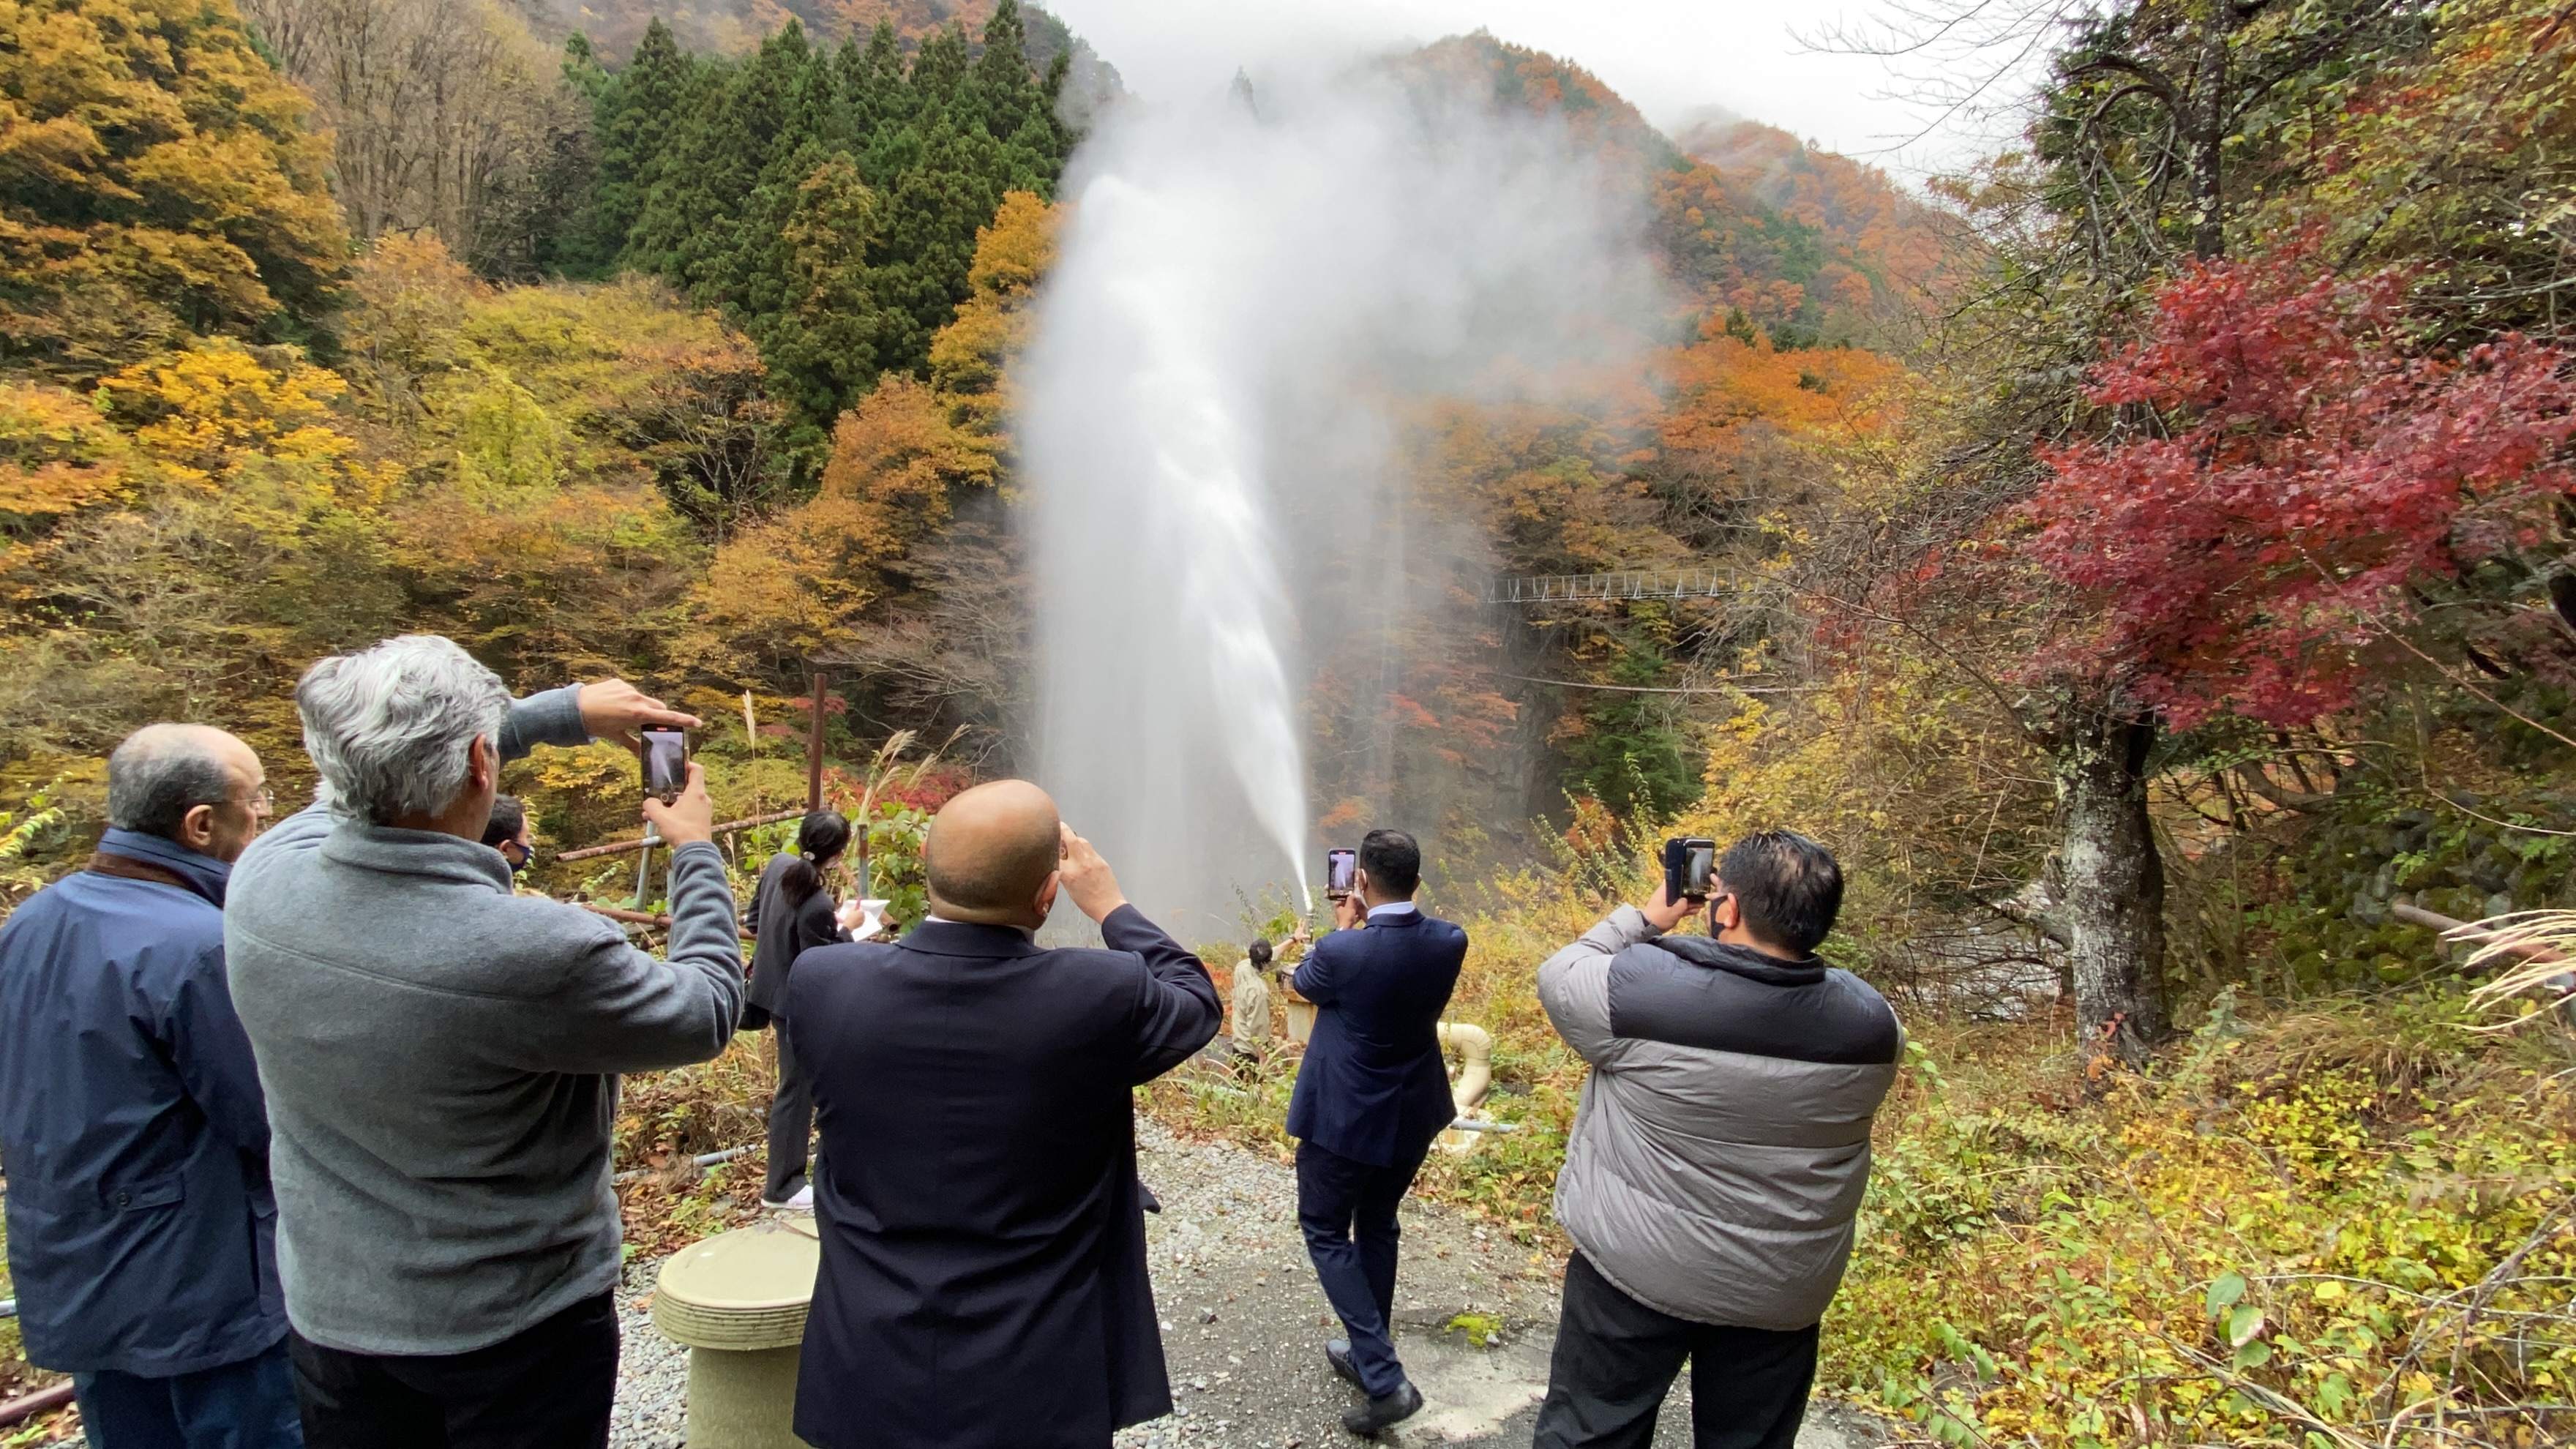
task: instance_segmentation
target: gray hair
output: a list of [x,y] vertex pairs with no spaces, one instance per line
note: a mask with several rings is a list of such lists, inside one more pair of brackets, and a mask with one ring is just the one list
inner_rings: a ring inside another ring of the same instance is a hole
[[390,638],[363,651],[321,659],[304,674],[296,696],[307,751],[329,789],[334,812],[383,824],[410,814],[437,814],[453,804],[465,783],[472,741],[483,736],[497,741],[511,702],[501,679],[448,638],[426,634]]
[[231,769],[215,747],[222,734],[209,727],[154,723],[136,731],[119,744],[109,758],[107,815],[111,827],[174,839],[189,810],[197,806],[221,804],[230,800],[234,786]]

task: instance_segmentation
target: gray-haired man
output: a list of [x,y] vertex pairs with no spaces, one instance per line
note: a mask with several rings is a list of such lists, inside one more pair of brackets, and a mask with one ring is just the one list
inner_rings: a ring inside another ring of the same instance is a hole
[[278,825],[241,860],[225,919],[232,986],[269,1101],[289,1342],[308,1443],[321,1446],[604,1445],[614,1388],[620,1223],[609,1174],[615,1073],[680,1065],[716,1056],[734,1030],[744,985],[732,905],[699,769],[674,805],[647,800],[643,811],[672,849],[669,960],[634,949],[615,925],[573,906],[511,894],[509,865],[482,839],[502,762],[538,743],[572,744],[650,723],[695,724],[620,683],[567,687],[513,705],[498,678],[447,639],[412,635],[315,664],[298,687],[297,704],[329,800]]

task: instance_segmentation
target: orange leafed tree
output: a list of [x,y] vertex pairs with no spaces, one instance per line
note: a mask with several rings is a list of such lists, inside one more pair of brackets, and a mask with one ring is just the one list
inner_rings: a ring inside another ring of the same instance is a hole
[[903,587],[886,569],[948,521],[953,490],[992,485],[998,466],[993,441],[958,427],[938,393],[914,379],[890,373],[858,407],[843,415],[835,430],[832,451],[817,497],[738,534],[719,549],[690,603],[694,624],[688,651],[701,666],[732,675],[747,668],[773,676],[791,675],[798,659],[844,644],[870,604]]

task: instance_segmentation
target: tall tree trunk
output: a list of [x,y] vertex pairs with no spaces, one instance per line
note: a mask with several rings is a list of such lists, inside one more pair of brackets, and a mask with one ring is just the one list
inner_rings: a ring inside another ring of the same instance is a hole
[[2194,255],[2202,262],[2219,258],[2224,252],[2224,198],[2222,186],[2222,160],[2229,119],[2228,88],[2229,37],[2235,14],[2230,0],[2209,0],[2209,13],[2202,22],[2200,52],[2196,68],[2191,165],[2194,214],[2193,227]]
[[2088,1053],[2104,1053],[2138,1066],[2168,1030],[2161,983],[2165,952],[2163,872],[2148,810],[2145,764],[2156,733],[2153,722],[2074,705],[2060,723],[2055,754],[2062,889],[2060,916],[2067,928],[2078,1023]]

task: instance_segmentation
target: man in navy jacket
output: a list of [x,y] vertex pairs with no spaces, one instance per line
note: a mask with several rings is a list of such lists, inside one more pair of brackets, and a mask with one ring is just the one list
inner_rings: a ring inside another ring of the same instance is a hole
[[[813,1182],[823,1248],[802,1354],[793,1428],[806,1443],[835,1449],[1108,1449],[1115,1429],[1171,1412],[1169,1384],[1148,1275],[1131,1090],[1179,1064],[1213,1039],[1223,1015],[1212,980],[1199,961],[1127,903],[1099,853],[1060,824],[1052,800],[1027,781],[996,781],[959,794],[940,810],[924,844],[930,915],[898,943],[816,945],[795,961],[782,1009],[816,1103],[821,1149]],[[1098,925],[1107,949],[1040,946],[1033,938],[1060,891]]]
[[1349,1337],[1326,1345],[1331,1368],[1366,1393],[1369,1402],[1344,1414],[1344,1424],[1354,1433],[1371,1436],[1418,1411],[1423,1398],[1405,1376],[1390,1337],[1399,1243],[1397,1208],[1437,1134],[1453,1120],[1454,1110],[1436,1027],[1456,984],[1468,942],[1463,929],[1422,914],[1412,902],[1421,874],[1419,845],[1405,832],[1380,829],[1363,838],[1353,895],[1336,904],[1338,930],[1319,939],[1293,978],[1294,988],[1319,1009],[1292,1098],[1286,1130],[1298,1139],[1299,1220],[1322,1285]]
[[232,868],[270,808],[260,761],[241,740],[211,727],[160,724],[136,732],[109,758],[108,829],[88,867],[37,893],[0,926],[0,1166],[5,1166],[8,1253],[29,1361],[72,1374],[90,1444],[109,1448],[270,1449],[301,1444],[275,1255],[275,1207],[268,1180],[269,1128],[251,1050],[227,989],[221,910]]

